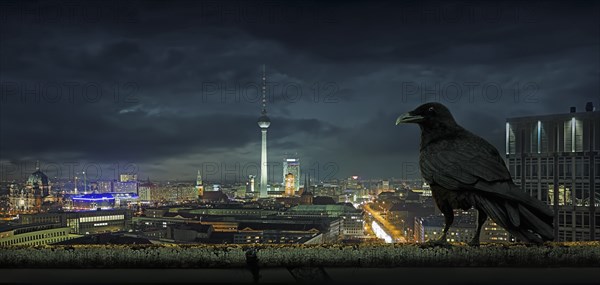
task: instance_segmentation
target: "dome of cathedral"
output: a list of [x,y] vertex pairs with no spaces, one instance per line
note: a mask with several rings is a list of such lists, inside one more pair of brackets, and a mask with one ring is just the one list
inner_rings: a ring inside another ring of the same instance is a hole
[[35,172],[30,175],[27,181],[27,184],[32,185],[36,184],[39,186],[48,186],[49,184],[49,180],[47,176],[48,175],[46,175],[38,169]]

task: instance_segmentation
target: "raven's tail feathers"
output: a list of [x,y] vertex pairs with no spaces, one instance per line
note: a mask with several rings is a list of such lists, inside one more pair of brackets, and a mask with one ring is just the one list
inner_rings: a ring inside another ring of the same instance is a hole
[[502,200],[479,194],[480,195],[473,195],[474,200],[473,203],[476,207],[486,212],[489,217],[517,238],[526,242],[542,243],[545,241],[550,241],[554,239],[553,224],[553,216],[549,216],[546,211],[540,210],[534,205],[528,205],[522,202]]

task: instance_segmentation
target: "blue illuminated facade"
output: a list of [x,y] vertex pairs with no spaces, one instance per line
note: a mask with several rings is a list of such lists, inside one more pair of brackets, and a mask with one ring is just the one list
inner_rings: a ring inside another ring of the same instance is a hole
[[95,193],[93,194],[89,194],[73,196],[71,198],[72,203],[71,210],[79,211],[94,210],[100,209],[103,210],[107,210],[122,207],[127,207],[130,203],[135,202],[140,198],[136,193]]

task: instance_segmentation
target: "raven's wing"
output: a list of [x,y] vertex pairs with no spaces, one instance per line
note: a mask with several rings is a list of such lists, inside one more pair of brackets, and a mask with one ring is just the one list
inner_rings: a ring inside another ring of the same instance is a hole
[[489,182],[504,181],[511,181],[511,176],[506,168],[502,159],[496,149],[486,141],[473,135],[468,134],[434,144],[429,146],[421,152],[421,169],[423,177],[430,180],[450,190],[457,190],[462,188],[466,185],[472,185],[481,180]]
[[485,140],[469,133],[465,136],[431,146],[421,152],[421,171],[424,178],[432,184],[436,184],[448,190],[466,190],[484,193],[517,202],[523,202],[548,215],[553,215],[552,211],[545,204],[522,191],[513,183],[510,174],[497,150]]

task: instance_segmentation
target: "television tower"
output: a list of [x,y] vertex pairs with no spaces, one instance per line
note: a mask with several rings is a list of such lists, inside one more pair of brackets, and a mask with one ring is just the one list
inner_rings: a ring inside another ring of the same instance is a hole
[[261,160],[261,164],[260,191],[259,198],[268,198],[267,189],[268,178],[267,175],[267,130],[270,125],[270,120],[267,115],[266,104],[266,78],[265,65],[263,65],[262,84],[262,108],[261,115],[258,120],[258,124],[261,129],[262,135]]

